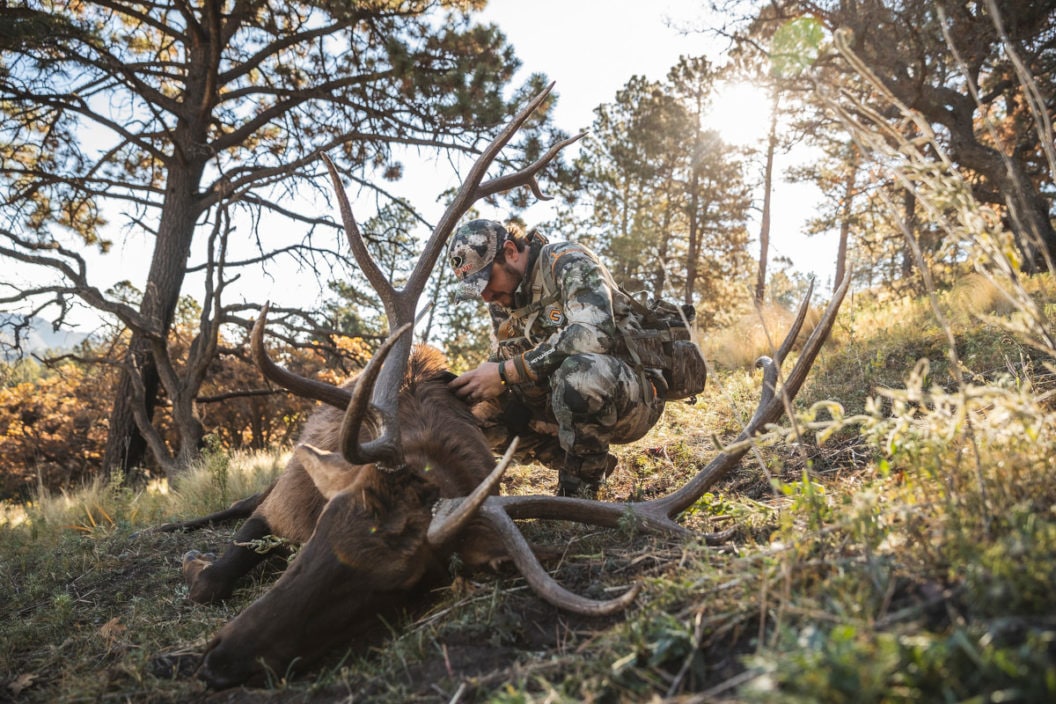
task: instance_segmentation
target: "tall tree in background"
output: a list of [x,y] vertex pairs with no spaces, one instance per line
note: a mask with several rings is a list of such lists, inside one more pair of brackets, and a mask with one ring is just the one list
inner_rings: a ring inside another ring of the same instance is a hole
[[[743,276],[747,264],[745,223],[749,202],[740,160],[715,132],[703,129],[701,121],[709,106],[714,73],[704,58],[683,58],[661,83],[634,76],[617,94],[613,102],[598,107],[590,138],[578,156],[580,208],[587,214],[574,228],[606,258],[619,282],[632,291],[646,290],[652,297],[675,296],[687,302],[715,301]],[[711,306],[702,308],[701,322],[712,322]]]
[[670,234],[677,211],[671,205],[676,193],[676,178],[681,156],[672,148],[675,141],[687,134],[685,111],[659,83],[635,75],[617,93],[613,102],[594,109],[596,117],[576,164],[579,178],[577,185],[581,203],[589,213],[585,237],[608,259],[619,282],[632,290],[648,290],[658,296],[665,279],[665,266],[670,264]]
[[765,301],[767,278],[767,268],[769,253],[774,164],[778,141],[777,131],[780,89],[775,83],[770,85],[771,99],[763,182],[763,200],[760,221],[759,242],[760,246],[756,282],[753,295],[753,300],[757,306],[761,306]]
[[[0,48],[0,97],[4,118],[0,133],[0,181],[4,189],[0,257],[50,271],[57,280],[35,288],[19,287],[1,300],[24,303],[33,314],[56,302],[60,322],[73,297],[119,319],[133,331],[127,365],[115,393],[104,467],[135,468],[144,457],[143,423],[151,423],[168,336],[199,232],[212,232],[202,268],[207,280],[202,309],[212,314],[211,345],[224,312],[218,301],[237,264],[227,258],[233,211],[290,222],[307,234],[301,245],[281,249],[305,262],[326,253],[311,240],[311,232],[332,222],[292,197],[300,191],[326,185],[315,164],[319,151],[331,152],[346,176],[361,187],[381,190],[382,177],[398,179],[402,169],[394,153],[399,146],[469,151],[483,128],[501,122],[510,112],[503,93],[518,63],[498,29],[471,25],[465,13],[483,5],[482,0],[369,0],[357,3],[265,0],[165,0],[151,5],[123,0],[58,3],[30,0],[16,9],[4,9]],[[86,244],[106,249],[107,218],[119,217],[130,237],[152,237],[152,253],[142,298],[134,307],[111,299],[92,285],[78,249]],[[279,245],[264,245],[258,237],[259,256],[243,263],[255,266],[274,256]],[[193,406],[193,377],[185,390]]]
[[776,156],[779,148],[791,148],[805,133],[795,130],[779,130],[780,124],[791,122],[805,92],[797,88],[794,79],[811,64],[817,52],[816,45],[821,39],[817,23],[788,22],[781,24],[767,21],[773,9],[764,7],[750,20],[742,18],[741,22],[751,29],[730,35],[733,43],[730,53],[730,62],[724,69],[726,73],[765,88],[770,98],[768,129],[764,144],[759,233],[759,254],[752,300],[757,307],[765,302],[767,294],[773,208],[773,198]]
[[697,313],[701,324],[712,324],[718,320],[721,308],[730,309],[747,291],[753,260],[748,247],[750,238],[747,223],[751,202],[751,189],[744,179],[744,159],[740,151],[725,143],[716,131],[706,130],[701,132],[682,184],[681,202],[684,213],[685,231],[675,231],[675,251],[682,253],[683,267],[674,267],[671,271],[671,282],[686,303],[705,304]]
[[[1020,254],[1020,267],[1027,272],[1052,268],[1056,257],[1056,233],[1052,221],[1054,177],[1049,144],[1056,101],[1056,16],[1049,1],[991,0],[975,3],[952,0],[907,3],[888,0],[786,0],[756,4],[760,8],[750,34],[769,36],[778,26],[808,15],[831,31],[851,31],[853,49],[896,100],[922,115],[935,129],[945,150],[974,185],[977,199],[1003,208]],[[850,69],[837,59],[823,65],[818,77],[835,85]],[[1018,59],[1032,76],[1039,96],[1027,95],[1013,59]]]
[[748,188],[738,154],[721,140],[717,133],[702,126],[711,107],[711,95],[717,75],[711,64],[703,57],[683,58],[667,74],[666,87],[686,116],[682,123],[686,130],[685,140],[693,146],[680,167],[679,184],[682,198],[673,201],[685,210],[686,240],[684,257],[685,275],[682,291],[683,303],[694,303],[700,293],[706,298],[717,297],[716,285],[720,276],[736,277],[728,265],[737,266],[747,243],[747,232],[744,226],[750,204]]

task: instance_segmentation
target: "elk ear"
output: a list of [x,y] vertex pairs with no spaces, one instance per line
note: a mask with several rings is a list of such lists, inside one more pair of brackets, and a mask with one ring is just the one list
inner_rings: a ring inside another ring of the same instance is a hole
[[348,486],[352,475],[349,464],[340,454],[323,450],[307,444],[300,444],[294,448],[294,455],[310,476],[319,492],[328,500]]

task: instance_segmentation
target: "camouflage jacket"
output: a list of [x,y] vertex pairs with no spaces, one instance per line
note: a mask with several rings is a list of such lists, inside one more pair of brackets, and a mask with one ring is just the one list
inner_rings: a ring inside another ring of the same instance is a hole
[[617,286],[608,270],[588,248],[573,242],[548,243],[544,237],[533,234],[529,241],[529,259],[524,278],[514,295],[515,308],[507,309],[495,304],[490,306],[494,336],[493,359],[508,359],[521,355],[529,374],[535,381],[544,380],[572,353],[607,353],[625,359],[626,353],[620,333],[641,329],[630,300]]

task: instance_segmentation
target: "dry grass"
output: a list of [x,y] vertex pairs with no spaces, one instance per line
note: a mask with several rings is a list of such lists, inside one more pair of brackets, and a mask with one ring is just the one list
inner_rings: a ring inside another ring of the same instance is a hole
[[[176,565],[187,548],[219,548],[231,530],[131,537],[135,529],[175,517],[203,514],[270,481],[283,459],[278,455],[227,458],[215,451],[178,486],[133,492],[102,483],[7,510],[0,531],[0,581],[14,585],[0,604],[0,695],[26,702],[125,700],[138,702],[227,701],[511,702],[632,701],[984,701],[998,697],[1047,702],[1056,692],[1056,600],[1050,592],[1056,577],[1056,417],[1045,385],[1052,361],[994,331],[997,322],[972,316],[1001,310],[969,284],[948,296],[967,310],[958,338],[962,358],[975,364],[962,385],[949,385],[941,333],[920,300],[899,303],[896,315],[861,296],[846,311],[798,406],[802,436],[765,443],[683,516],[683,524],[699,533],[736,528],[726,545],[582,527],[562,522],[526,522],[529,538],[565,550],[553,573],[569,589],[596,597],[614,594],[635,580],[645,585],[633,608],[618,617],[594,619],[565,614],[539,600],[513,571],[461,575],[429,605],[392,625],[392,637],[370,649],[336,653],[316,669],[266,690],[241,690],[210,696],[191,677],[197,654],[215,631],[271,585],[277,566],[264,567],[225,605],[205,607],[189,603]],[[662,495],[703,467],[752,413],[760,381],[751,370],[716,371],[697,405],[671,404],[657,428],[640,442],[619,448],[620,467],[602,491],[611,502]],[[512,467],[503,489],[509,493],[551,493],[556,477],[538,465]],[[814,400],[843,400],[847,416],[839,428],[807,412]],[[1049,307],[1056,296],[1051,284],[1037,283],[1035,293]],[[917,359],[932,357],[928,375]]]
[[[745,314],[729,326],[705,337],[701,345],[709,362],[717,369],[751,368],[757,358],[761,356],[773,356],[795,316],[795,311],[771,304]],[[798,339],[801,343],[807,338],[817,322],[820,313],[815,309],[811,309]]]

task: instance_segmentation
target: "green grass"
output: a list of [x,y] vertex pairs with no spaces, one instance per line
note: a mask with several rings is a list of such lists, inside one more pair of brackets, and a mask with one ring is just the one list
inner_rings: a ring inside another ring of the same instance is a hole
[[[800,440],[785,429],[768,435],[742,465],[687,512],[682,523],[702,533],[737,528],[723,546],[559,523],[527,523],[523,529],[534,540],[568,548],[554,575],[571,589],[597,598],[638,580],[644,587],[636,603],[621,616],[596,620],[562,613],[540,601],[512,570],[460,575],[450,587],[391,626],[391,637],[352,652],[336,652],[317,669],[291,680],[276,675],[272,691],[235,691],[223,701],[517,702],[642,701],[833,702],[1056,701],[1056,412],[1052,359],[1006,332],[1003,323],[1015,317],[974,288],[970,306],[957,291],[943,296],[962,367],[952,375],[945,335],[923,301],[879,302],[860,295],[845,311],[797,406]],[[205,695],[191,675],[197,655],[219,627],[269,587],[277,566],[259,569],[227,604],[206,607],[189,603],[177,568],[187,548],[218,548],[231,530],[132,536],[141,527],[214,510],[270,481],[283,457],[231,457],[214,452],[177,487],[133,492],[100,482],[74,495],[43,496],[27,507],[5,507],[0,532],[0,581],[11,586],[0,603],[0,700],[182,702]],[[737,367],[716,372],[698,405],[672,404],[657,428],[640,442],[620,449],[621,467],[602,492],[609,501],[659,496],[693,476],[752,412],[759,382],[753,371]],[[505,484],[510,493],[552,492],[556,477],[538,466],[515,466]],[[1032,294],[1052,304],[1056,294],[1047,278],[1037,277]]]

